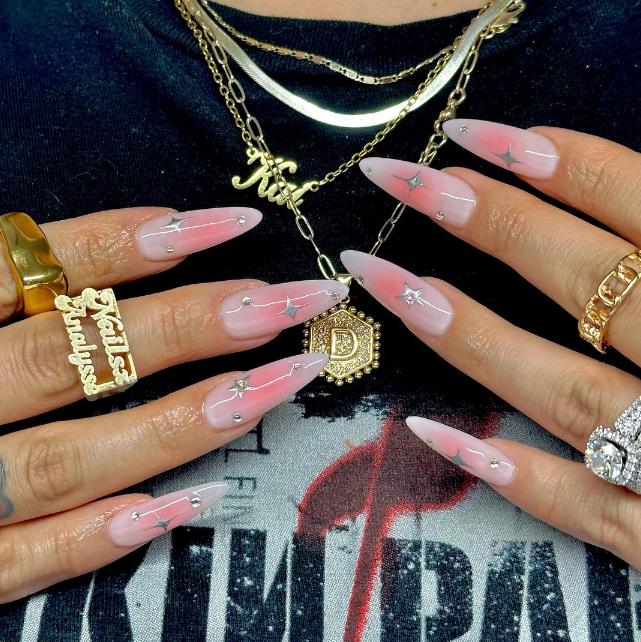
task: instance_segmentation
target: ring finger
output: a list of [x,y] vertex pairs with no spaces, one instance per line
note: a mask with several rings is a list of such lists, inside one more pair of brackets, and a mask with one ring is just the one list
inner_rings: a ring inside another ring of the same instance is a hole
[[641,395],[641,383],[636,377],[517,328],[444,282],[420,278],[391,263],[364,253],[349,251],[341,255],[343,262],[353,275],[361,276],[363,286],[384,305],[402,319],[420,339],[458,369],[472,377],[551,432],[583,452],[588,437],[599,424],[610,425],[631,402]]

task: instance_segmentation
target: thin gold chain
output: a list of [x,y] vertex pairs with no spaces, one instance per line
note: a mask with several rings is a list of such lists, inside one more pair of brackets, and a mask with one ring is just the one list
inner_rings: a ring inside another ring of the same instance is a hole
[[[260,122],[249,111],[246,104],[244,90],[230,68],[225,50],[210,29],[200,27],[182,0],[174,0],[175,5],[195,37],[225,104],[241,133],[242,139],[252,151],[260,151],[271,173],[279,192],[287,206],[294,213],[296,225],[301,236],[311,244],[316,252],[318,268],[326,279],[337,277],[337,272],[331,260],[318,246],[313,228],[306,216],[301,213],[291,190],[265,140]],[[518,17],[525,7],[523,0],[515,0],[506,13],[508,17],[482,30],[471,47],[465,59],[455,87],[449,94],[446,105],[434,122],[433,131],[417,163],[428,166],[432,163],[438,151],[448,140],[442,128],[443,122],[456,116],[456,110],[466,98],[466,90],[471,74],[475,68],[483,41],[503,32],[518,21]],[[449,59],[450,53],[442,56],[396,117],[390,121],[358,152],[332,172],[327,173],[323,179],[313,182],[312,191],[318,191],[321,186],[328,184],[347,171],[368,154],[405,118],[411,107],[434,79]],[[405,204],[399,202],[380,230],[370,254],[375,255],[383,244],[388,239],[405,210]],[[476,16],[482,15],[493,3],[489,1]],[[467,30],[467,27],[452,45],[454,49]]]
[[356,70],[324,56],[284,46],[276,45],[262,41],[242,33],[231,25],[205,1],[204,5],[215,21],[232,36],[247,45],[269,53],[273,53],[322,66],[351,80],[365,84],[380,86],[394,83],[402,80],[414,74],[419,70],[437,60],[440,56],[453,51],[455,45],[450,45],[426,59],[414,65],[395,73],[383,76],[377,76],[360,73]]

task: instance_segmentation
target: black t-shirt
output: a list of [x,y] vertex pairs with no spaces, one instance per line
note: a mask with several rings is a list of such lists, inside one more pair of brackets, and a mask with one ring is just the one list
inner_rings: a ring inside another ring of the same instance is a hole
[[[480,435],[498,432],[570,458],[578,455],[431,352],[366,293],[355,288],[355,304],[384,324],[380,368],[374,375],[340,389],[319,380],[267,416],[258,429],[227,447],[137,486],[155,494],[204,481],[227,478],[233,489],[217,511],[98,572],[2,608],[0,640],[91,640],[333,641],[350,631],[349,640],[482,640],[486,642],[529,640],[631,640],[635,628],[637,573],[619,560],[542,525],[414,442],[401,420],[410,413],[444,419]],[[121,299],[198,282],[250,277],[276,282],[319,277],[312,249],[299,237],[290,211],[259,198],[254,188],[237,192],[229,179],[250,174],[239,132],[225,109],[191,33],[170,0],[67,0],[59,2],[4,3],[0,10],[0,210],[27,210],[39,223],[101,210],[140,205],[159,205],[184,210],[227,205],[257,206],[266,215],[261,225],[239,239],[190,257],[169,272],[116,288]],[[641,7],[637,1],[530,0],[519,25],[485,43],[459,115],[520,126],[552,125],[585,131],[641,150],[638,35]],[[379,255],[419,274],[441,277],[519,326],[594,357],[577,336],[575,321],[510,269],[448,234],[422,215],[408,209]],[[267,41],[325,55],[364,72],[381,75],[412,65],[452,42],[477,12],[393,27],[258,17],[220,6],[220,12],[237,30]],[[297,182],[319,178],[358,151],[377,129],[349,130],[320,125],[282,105],[239,72],[251,112],[259,118],[272,152],[298,161]],[[337,262],[342,249],[369,250],[394,204],[354,168],[317,193],[305,195],[303,209],[316,231],[318,244]],[[158,398],[216,373],[246,369],[300,351],[302,335],[297,327],[257,350],[175,367],[143,379],[126,393],[90,404],[84,401],[6,430],[122,409]],[[369,111],[409,96],[422,74],[384,88],[358,85],[322,67],[252,49],[249,55],[279,82],[319,103],[343,111]],[[416,161],[448,92],[449,88],[408,116],[373,153]],[[517,178],[448,143],[441,150],[433,166],[463,165],[528,190]],[[607,360],[636,373],[636,368],[612,352]]]

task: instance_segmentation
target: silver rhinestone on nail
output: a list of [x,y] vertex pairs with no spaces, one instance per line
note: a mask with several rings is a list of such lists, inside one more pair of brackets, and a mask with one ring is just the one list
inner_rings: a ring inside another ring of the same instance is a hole
[[301,364],[299,363],[294,363],[293,367],[295,371],[296,370],[300,370],[301,368]]
[[137,511],[134,511],[131,515],[131,519],[135,521],[136,521],[139,519],[140,515]]
[[166,247],[166,251],[168,254],[172,254],[175,250],[176,249],[172,246],[170,245]]
[[357,276],[355,280],[361,285],[363,285],[364,281],[364,279],[361,275]]
[[252,298],[248,297],[244,297],[242,300],[242,305],[247,306],[251,306],[253,302]]
[[495,469],[499,468],[500,464],[500,462],[498,459],[494,458],[490,460],[490,468]]
[[434,442],[430,439],[425,439],[425,442],[428,447],[432,447],[433,443]]
[[241,215],[237,219],[237,224],[241,226],[245,224],[246,222],[246,217]]
[[201,505],[201,498],[199,497],[195,497],[191,499],[190,502],[193,507],[197,507]]
[[440,221],[441,220],[443,220],[445,215],[443,211],[438,211],[436,215],[436,219]]
[[239,413],[237,413],[233,415],[234,422],[238,423],[242,421],[242,415]]
[[332,299],[337,300],[341,297],[340,296],[338,292],[335,291],[331,293],[331,295]]
[[459,130],[461,134],[466,134],[469,130],[468,126],[466,125],[462,125]]
[[372,173],[372,169],[371,167],[367,167],[365,171],[368,176],[370,176]]

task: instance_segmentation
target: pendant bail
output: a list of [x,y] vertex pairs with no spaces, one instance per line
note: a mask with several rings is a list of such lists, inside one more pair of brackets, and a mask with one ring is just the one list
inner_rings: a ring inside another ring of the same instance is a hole
[[353,279],[352,275],[348,273],[335,273],[333,277],[336,280],[350,287],[352,283]]

